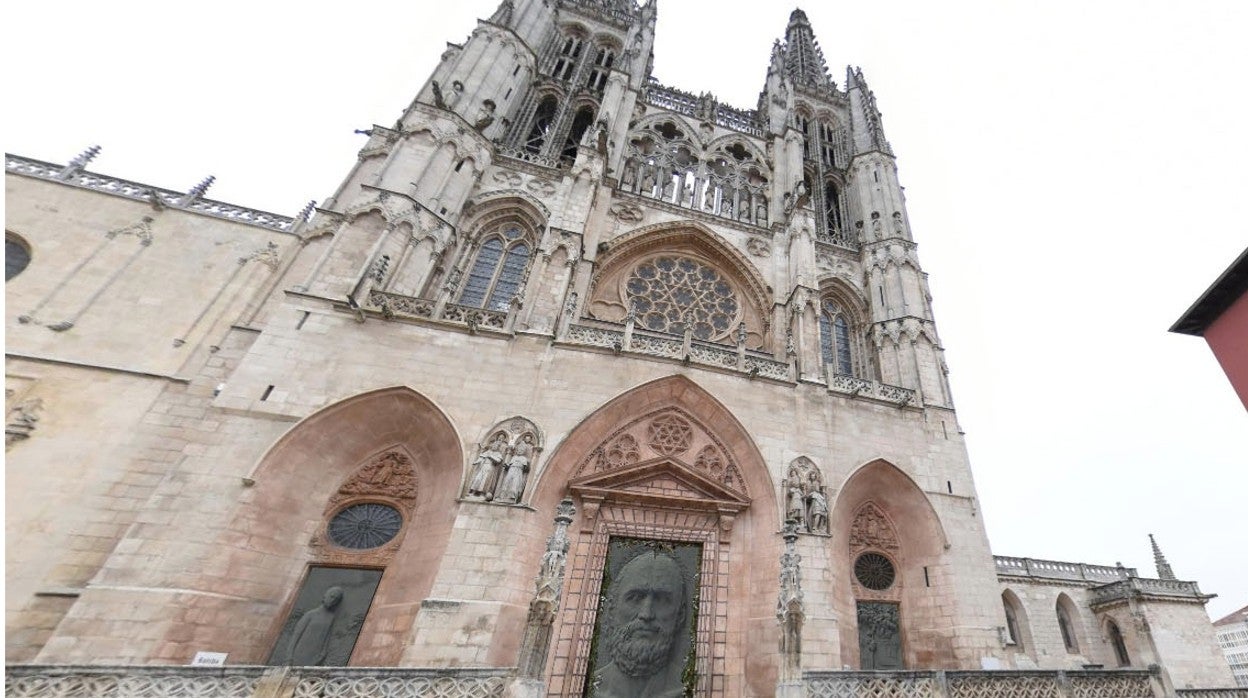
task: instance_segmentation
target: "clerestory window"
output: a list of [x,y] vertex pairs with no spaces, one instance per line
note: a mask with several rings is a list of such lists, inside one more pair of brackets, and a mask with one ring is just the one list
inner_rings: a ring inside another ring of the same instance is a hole
[[496,233],[491,234],[480,246],[471,267],[459,300],[460,305],[497,310],[507,310],[512,298],[518,294],[521,282],[530,257],[530,248],[520,227],[513,224]]

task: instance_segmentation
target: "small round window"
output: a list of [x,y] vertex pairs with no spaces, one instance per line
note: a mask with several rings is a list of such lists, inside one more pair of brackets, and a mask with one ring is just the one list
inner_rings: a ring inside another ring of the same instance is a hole
[[5,246],[5,254],[6,282],[22,272],[29,265],[31,257],[29,250],[24,244],[6,235]]
[[331,519],[328,529],[328,537],[334,544],[351,549],[367,549],[379,547],[395,538],[402,525],[402,517],[396,508],[387,505],[376,503],[361,503],[349,506],[339,512]]
[[886,590],[892,586],[895,580],[895,570],[893,565],[887,557],[878,553],[868,552],[858,557],[854,565],[854,573],[857,580],[862,586],[868,589],[878,591]]

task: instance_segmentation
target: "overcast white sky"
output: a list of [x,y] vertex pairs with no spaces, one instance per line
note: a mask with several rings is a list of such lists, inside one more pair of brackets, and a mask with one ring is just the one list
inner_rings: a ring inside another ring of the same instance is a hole
[[[1248,492],[1248,417],[1202,339],[1166,333],[1169,326],[1248,244],[1248,116],[1243,92],[1248,65],[1248,3],[1238,0],[963,1],[825,0],[805,8],[839,85],[847,63],[862,66],[884,114],[884,126],[896,153],[924,269],[930,273],[936,313],[993,550],[999,554],[1134,566],[1153,574],[1147,534],[1156,533],[1178,575],[1222,596],[1208,606],[1214,618],[1248,603],[1248,557],[1244,537]],[[6,151],[61,163],[92,143],[105,148],[90,169],[163,187],[186,189],[209,174],[218,176],[209,197],[292,215],[309,200],[327,197],[350,167],[363,140],[353,129],[392,123],[427,78],[447,41],[461,42],[495,1],[303,4],[224,0],[204,4],[122,0],[114,2],[23,2],[6,7],[4,145]],[[761,88],[773,39],[782,36],[791,5],[724,0],[660,0],[655,74],[665,83],[751,109]]]

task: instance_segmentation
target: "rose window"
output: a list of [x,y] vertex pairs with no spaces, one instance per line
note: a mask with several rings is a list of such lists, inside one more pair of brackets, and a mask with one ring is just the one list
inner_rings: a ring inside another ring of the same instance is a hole
[[669,456],[684,452],[690,447],[692,440],[692,430],[688,422],[673,415],[665,415],[657,418],[649,425],[648,434],[651,448],[664,455]]
[[729,333],[738,315],[739,302],[732,286],[717,270],[696,260],[684,257],[661,256],[644,262],[634,269],[626,284],[627,304],[633,311],[640,326],[645,329],[683,335],[687,326],[691,327],[693,337],[704,340],[721,337]]
[[379,547],[393,539],[400,531],[402,524],[402,515],[394,508],[380,503],[362,503],[347,507],[333,517],[328,525],[328,537],[333,543],[346,548],[361,550]]
[[895,578],[895,570],[890,560],[880,553],[868,552],[858,557],[854,565],[854,571],[855,577],[860,584],[870,590],[881,591],[888,589],[893,585]]

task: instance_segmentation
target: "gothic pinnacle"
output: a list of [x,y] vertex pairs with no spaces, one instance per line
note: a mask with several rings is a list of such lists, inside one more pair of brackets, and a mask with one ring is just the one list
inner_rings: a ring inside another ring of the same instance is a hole
[[1153,535],[1150,532],[1149,537],[1153,553],[1157,574],[1160,579],[1172,580],[1176,579],[1175,575],[1170,565],[1162,552]]
[[311,200],[307,204],[296,216],[296,220],[305,222],[309,220],[315,208],[316,202],[315,200]]
[[62,170],[59,176],[63,179],[67,179],[84,169],[88,163],[96,157],[102,149],[100,145],[94,145],[89,147],[70,161]]
[[191,188],[187,193],[185,198],[188,202],[198,199],[203,196],[215,181],[215,176],[210,175]]

